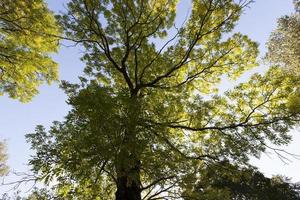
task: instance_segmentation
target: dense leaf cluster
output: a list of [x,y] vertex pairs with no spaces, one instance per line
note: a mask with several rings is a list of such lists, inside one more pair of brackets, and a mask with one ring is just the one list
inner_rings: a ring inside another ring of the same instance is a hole
[[52,59],[49,54],[58,51],[58,38],[52,37],[53,36],[59,36],[60,31],[53,14],[42,0],[28,0],[24,1],[18,0],[1,0],[0,5],[0,95],[7,93],[10,97],[18,99],[24,102],[28,101],[38,92],[37,87],[45,82],[50,83],[53,81],[58,79],[58,72],[57,65]]
[[195,183],[193,187],[186,190],[182,195],[184,199],[189,200],[299,200],[300,198],[299,184],[291,184],[287,178],[279,176],[275,176],[271,178],[268,178],[251,166],[243,167],[230,164],[227,160],[216,164],[205,166],[200,173],[200,175],[189,180],[195,180]]

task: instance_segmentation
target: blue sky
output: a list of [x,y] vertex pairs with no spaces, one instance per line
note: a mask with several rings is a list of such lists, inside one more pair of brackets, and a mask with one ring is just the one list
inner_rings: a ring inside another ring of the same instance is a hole
[[[26,163],[31,154],[30,147],[25,140],[24,135],[34,131],[36,125],[40,124],[49,127],[54,120],[62,120],[70,108],[65,102],[66,96],[56,83],[50,86],[44,85],[40,87],[40,94],[35,97],[31,102],[26,104],[10,99],[5,96],[0,97],[0,140],[7,140],[9,158],[8,163],[12,170],[17,171],[26,171],[27,168]],[[293,10],[292,0],[258,0],[247,8],[238,25],[236,30],[248,35],[254,40],[260,43],[261,56],[265,51],[265,45],[270,33],[276,26],[276,19],[285,14],[290,14]],[[79,61],[80,55],[78,48],[68,48],[63,46],[58,54],[53,56],[54,60],[59,63],[60,75],[60,80],[67,80],[73,82],[77,81],[77,76],[82,74],[84,64]],[[269,157],[264,154],[260,160],[253,159],[252,163],[259,167],[259,169],[267,175],[280,174],[293,178],[293,181],[300,181],[300,173],[296,171],[300,169],[300,161],[295,159],[289,165],[285,165],[274,154]],[[300,154],[300,138],[299,130],[291,132],[295,135],[293,142],[285,149],[292,153]],[[62,5],[67,0],[47,0],[50,9],[57,11],[64,9]],[[181,9],[178,18],[185,17],[186,13],[182,11],[187,9]],[[0,196],[4,189],[0,188]],[[181,6],[185,7],[184,2]]]

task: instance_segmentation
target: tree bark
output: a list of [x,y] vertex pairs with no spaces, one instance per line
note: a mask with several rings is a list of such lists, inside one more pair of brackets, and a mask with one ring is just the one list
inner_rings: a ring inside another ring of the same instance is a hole
[[117,177],[117,185],[116,200],[141,200],[141,195],[139,183],[135,182],[137,181],[132,181],[131,184],[128,176]]
[[128,170],[125,170],[119,171],[119,174],[117,178],[117,183],[116,200],[141,200],[140,177],[140,162],[138,161],[137,160],[135,166]]

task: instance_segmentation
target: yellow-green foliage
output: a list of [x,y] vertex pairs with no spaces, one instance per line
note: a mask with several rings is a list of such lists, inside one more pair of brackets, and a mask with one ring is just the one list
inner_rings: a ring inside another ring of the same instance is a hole
[[[299,112],[292,113],[287,105],[289,100],[295,93],[295,85],[299,85],[299,80],[285,75],[280,67],[272,67],[264,74],[255,74],[248,80],[223,94],[215,95],[215,91],[224,75],[235,81],[241,74],[257,65],[256,58],[258,54],[258,45],[242,33],[231,33],[243,9],[249,1],[221,0],[192,0],[190,6],[192,11],[181,28],[174,26],[177,1],[163,0],[73,0],[68,3],[68,12],[58,17],[65,30],[65,36],[80,43],[85,50],[82,60],[86,63],[85,72],[89,80],[82,78],[82,85],[62,84],[69,97],[68,103],[73,107],[63,122],[55,122],[48,132],[39,125],[34,133],[26,135],[36,153],[30,162],[35,172],[41,175],[40,178],[47,183],[58,179],[57,191],[65,198],[76,193],[91,199],[102,198],[101,189],[112,195],[115,189],[126,188],[136,185],[147,199],[159,199],[159,195],[154,193],[160,190],[170,191],[169,195],[179,199],[182,189],[195,187],[189,176],[199,173],[199,168],[206,163],[226,159],[239,163],[247,163],[250,155],[257,156],[268,148],[269,143],[280,145],[288,143],[291,138],[288,132],[299,120]],[[212,199],[221,199],[222,191],[217,191]]]
[[57,64],[51,59],[50,54],[58,51],[58,39],[51,36],[55,35],[58,36],[60,32],[53,14],[48,9],[45,3],[41,0],[2,0],[0,3],[0,95],[7,93],[10,97],[18,99],[23,102],[29,101],[32,97],[38,93],[38,86],[44,82],[50,83],[53,81],[58,79],[58,73]]

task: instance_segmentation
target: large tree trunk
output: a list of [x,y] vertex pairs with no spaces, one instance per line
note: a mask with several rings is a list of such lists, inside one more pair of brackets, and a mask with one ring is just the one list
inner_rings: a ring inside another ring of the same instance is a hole
[[141,195],[140,190],[139,183],[133,182],[130,183],[130,178],[126,176],[122,176],[117,178],[117,185],[116,200],[141,200]]
[[139,146],[140,144],[136,136],[136,122],[138,121],[139,113],[139,105],[137,101],[136,97],[132,97],[132,101],[129,105],[128,112],[128,122],[124,132],[124,136],[120,150],[117,157],[116,167],[117,177],[117,183],[116,200],[141,200],[141,188],[140,173],[141,163],[139,159],[140,154],[139,149],[141,149]]
[[140,163],[141,162],[137,161],[134,167],[130,168],[129,170],[125,170],[119,171],[119,173],[117,179],[117,183],[116,200],[141,200],[141,192],[140,185],[141,187],[140,180]]
[[116,200],[141,200],[141,189],[140,172],[141,164],[138,158],[136,150],[136,143],[132,143],[132,146],[125,142],[130,141],[132,141],[130,137],[128,137],[123,141],[126,145],[123,146],[118,156],[116,165],[117,175],[117,183]]

